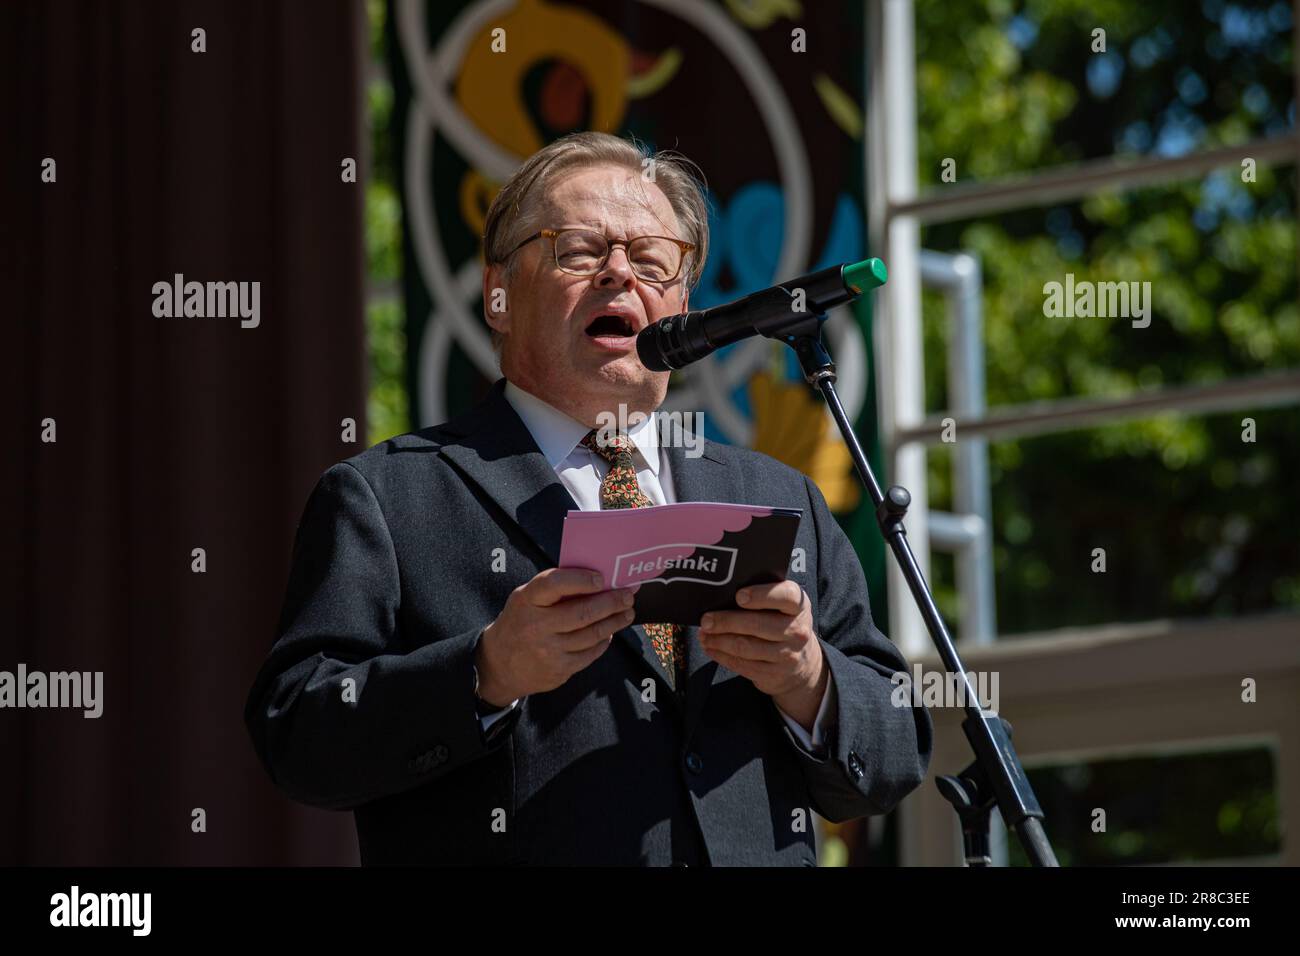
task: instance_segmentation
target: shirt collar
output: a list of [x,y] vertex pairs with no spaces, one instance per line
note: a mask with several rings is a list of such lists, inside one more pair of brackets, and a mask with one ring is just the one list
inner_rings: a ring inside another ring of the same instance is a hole
[[[503,395],[517,413],[552,468],[557,468],[573,451],[582,439],[591,429],[532,394],[507,381]],[[628,430],[628,436],[653,474],[659,475],[660,464],[658,420],[656,414],[650,414]]]

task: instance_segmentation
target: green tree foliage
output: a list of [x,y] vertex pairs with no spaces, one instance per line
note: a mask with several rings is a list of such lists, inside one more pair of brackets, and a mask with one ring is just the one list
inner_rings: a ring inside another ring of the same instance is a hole
[[[1266,746],[1234,750],[1214,750],[1158,756],[1133,756],[1034,768],[1027,774],[1048,820],[1053,847],[1062,866],[1133,865],[1262,857],[1277,854],[1282,848],[1277,800],[1275,755]],[[1010,865],[1029,865],[1017,840],[1008,841]],[[1096,811],[1105,811],[1104,822]]]
[[[368,443],[372,445],[410,429],[409,402],[406,385],[406,345],[404,305],[397,287],[401,274],[401,211],[390,132],[393,88],[386,76],[377,74],[366,83],[367,107],[370,135],[370,165],[365,197],[365,240],[367,281],[372,294],[367,300],[366,315],[370,378],[367,408]],[[368,0],[366,7],[371,32],[370,53],[372,62],[378,64],[384,61],[385,0]]]
[[[1295,166],[1272,168],[1260,162],[1250,183],[1236,164],[1195,179],[925,229],[925,248],[975,253],[983,266],[987,392],[990,406],[1075,396],[1113,397],[1162,386],[1202,384],[1300,366],[1300,312],[1297,308]],[[1300,605],[1300,537],[1294,530],[1300,460],[1300,414],[1294,406],[1208,415],[1167,415],[1101,428],[991,445],[999,625],[1004,633],[1099,622],[1175,615],[1238,614]],[[918,158],[922,187],[941,188],[942,160],[955,159],[958,184],[1024,174],[1108,156],[1172,156],[1289,132],[1294,119],[1291,15],[1286,2],[982,1],[917,0]],[[1044,286],[1071,273],[1077,280],[1151,282],[1150,327],[1135,328],[1124,318],[1049,318],[1044,313]],[[947,338],[942,301],[926,294],[927,408],[947,408],[943,374]],[[950,457],[941,445],[931,456],[932,505],[951,506]],[[957,608],[949,564],[939,561],[935,573],[939,602],[950,616]],[[1092,550],[1106,548],[1107,573],[1091,572]],[[1256,442],[1242,442],[1242,418],[1255,419]],[[1105,52],[1094,51],[1096,29],[1105,30]]]

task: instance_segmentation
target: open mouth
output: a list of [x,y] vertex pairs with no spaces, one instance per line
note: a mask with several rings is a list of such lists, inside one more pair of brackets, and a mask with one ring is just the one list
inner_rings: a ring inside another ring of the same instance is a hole
[[625,338],[633,336],[633,329],[631,321],[623,316],[610,314],[596,317],[588,326],[586,330],[587,335],[594,338]]

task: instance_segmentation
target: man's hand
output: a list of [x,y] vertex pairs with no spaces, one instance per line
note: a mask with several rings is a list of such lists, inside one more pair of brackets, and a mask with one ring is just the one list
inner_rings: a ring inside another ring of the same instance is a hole
[[614,633],[633,622],[632,597],[638,587],[606,591],[600,576],[585,570],[552,568],[543,571],[513,591],[500,615],[486,628],[480,640],[475,661],[479,674],[479,695],[490,704],[506,707],[515,699],[561,686],[571,675],[587,667],[609,647]]
[[811,731],[829,676],[820,642],[813,629],[810,601],[798,583],[787,580],[774,584],[755,585],[738,591],[737,600],[744,610],[710,612],[702,619],[699,637],[705,652],[720,664],[750,680],[758,690],[771,696],[779,707],[806,729]]

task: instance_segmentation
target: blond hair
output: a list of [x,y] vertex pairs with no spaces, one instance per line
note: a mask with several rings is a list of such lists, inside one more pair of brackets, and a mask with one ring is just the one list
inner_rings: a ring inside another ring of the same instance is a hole
[[[692,291],[699,281],[708,253],[709,234],[706,183],[699,166],[674,149],[651,152],[645,144],[594,130],[568,134],[530,156],[502,187],[487,210],[483,239],[485,265],[505,264],[506,283],[514,277],[516,259],[507,257],[520,241],[540,227],[535,221],[540,205],[537,198],[545,196],[549,185],[561,171],[599,165],[616,165],[644,174],[648,167],[653,173],[652,179],[672,206],[685,240],[696,245],[685,263],[685,291]],[[492,329],[493,347],[499,349],[502,337]]]

